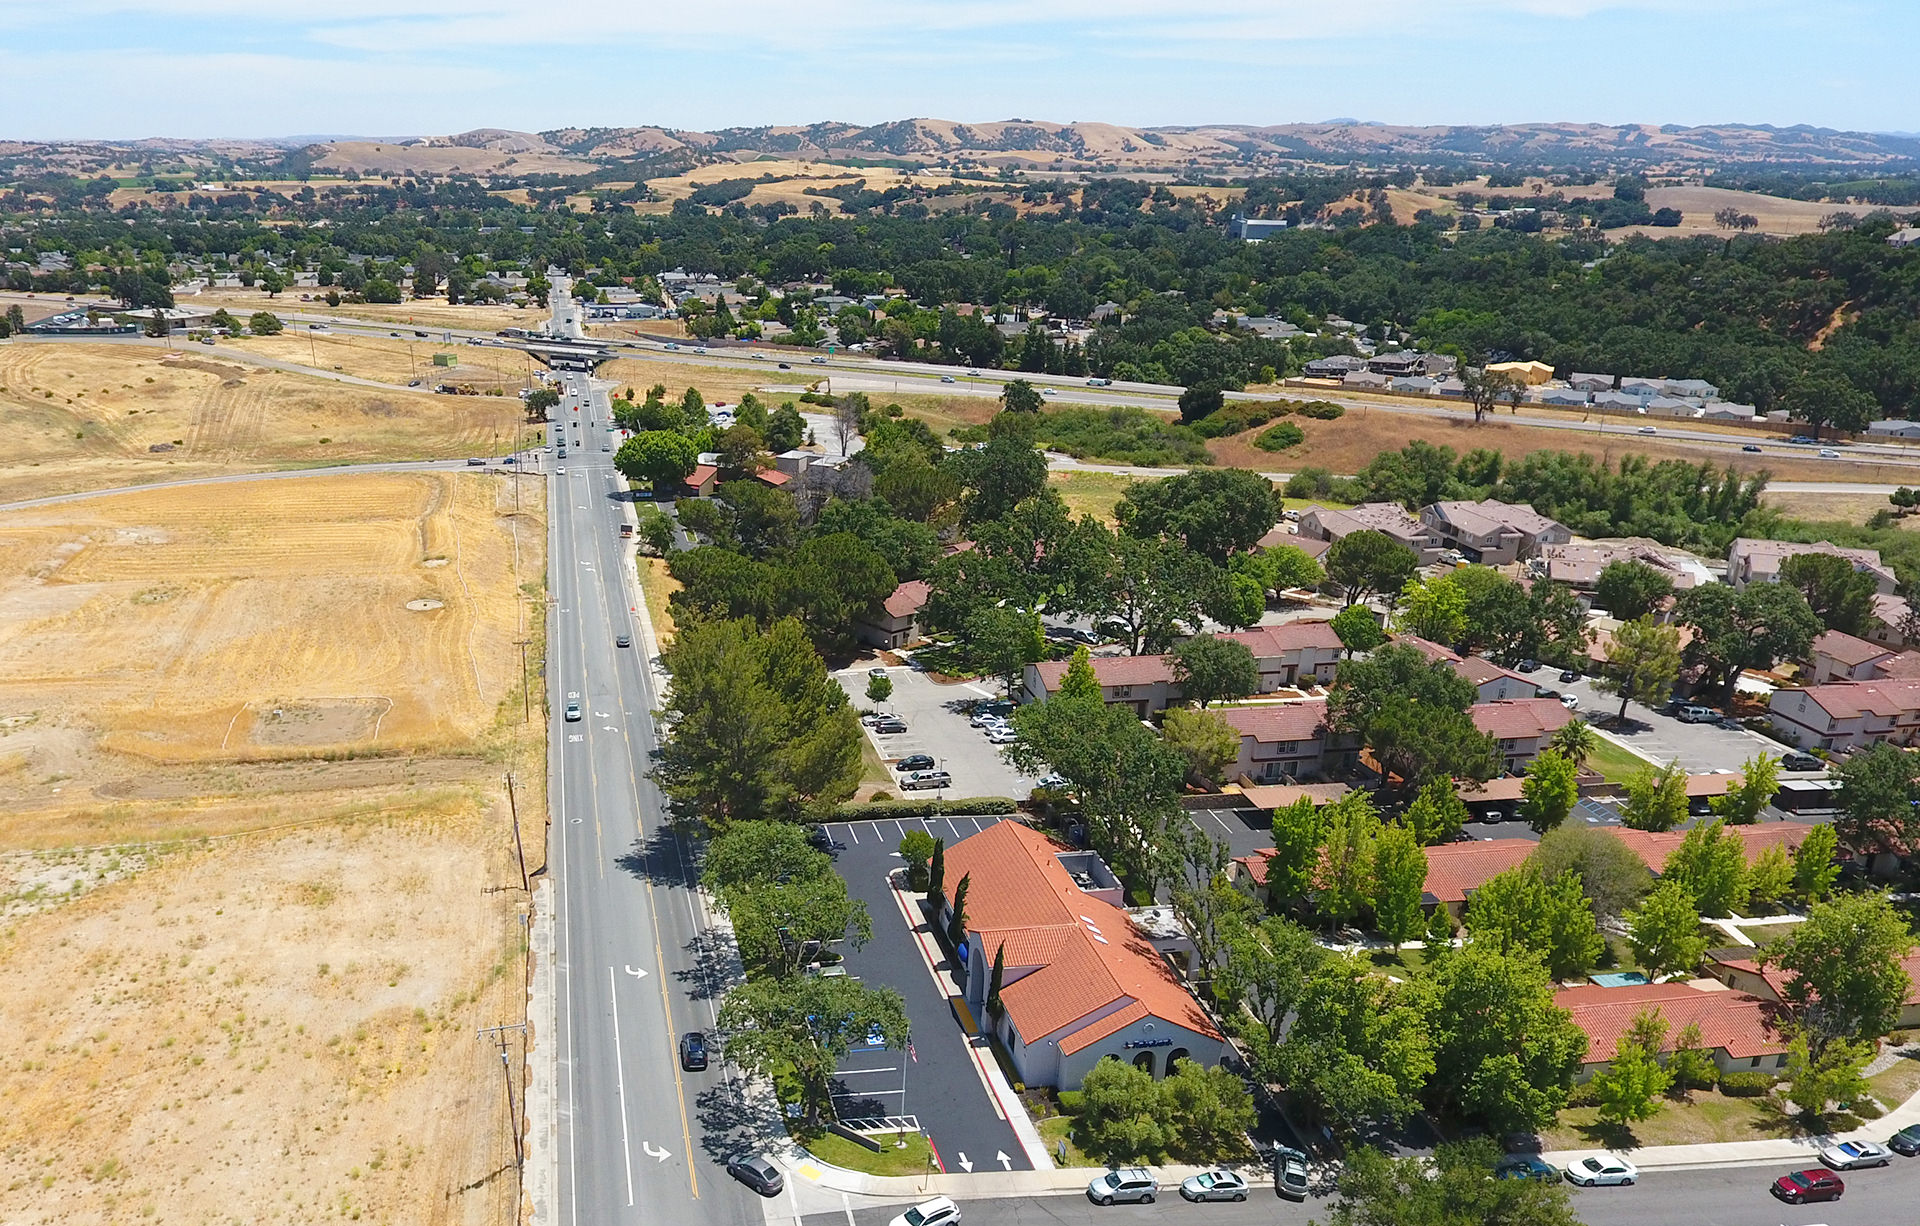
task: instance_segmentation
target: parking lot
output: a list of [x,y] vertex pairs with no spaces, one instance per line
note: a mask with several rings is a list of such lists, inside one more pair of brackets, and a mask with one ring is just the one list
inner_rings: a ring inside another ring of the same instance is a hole
[[970,709],[976,704],[1001,698],[996,688],[984,682],[939,683],[923,672],[904,665],[886,669],[894,689],[887,703],[873,704],[866,697],[868,663],[836,672],[835,676],[859,710],[874,709],[899,716],[907,725],[907,732],[883,735],[868,727],[864,732],[889,764],[913,754],[926,754],[934,759],[934,769],[948,771],[953,781],[948,788],[900,795],[957,798],[996,796],[1024,799],[1037,781],[1037,776],[1024,776],[1003,759],[999,746],[990,743],[984,731],[970,726]]
[[1607,731],[1659,766],[1676,759],[1689,774],[1739,770],[1744,761],[1758,754],[1777,757],[1789,750],[1779,742],[1744,729],[1732,730],[1705,723],[1689,724],[1661,711],[1630,701],[1627,706],[1628,723],[1619,729],[1606,722],[1621,706],[1618,697],[1599,693],[1587,678],[1562,684],[1552,672],[1544,669],[1530,676],[1538,685],[1578,697],[1578,715],[1592,723],[1603,723]]
[[[996,1154],[1006,1154],[1012,1169],[1032,1169],[1021,1144],[988,1090],[976,1060],[993,1061],[990,1051],[973,1046],[958,1024],[947,998],[957,992],[943,960],[938,965],[940,978],[929,972],[914,932],[888,884],[889,873],[903,865],[896,847],[909,830],[922,829],[951,846],[1003,819],[990,817],[834,822],[825,826],[838,872],[848,883],[849,894],[867,904],[874,936],[863,948],[844,950],[846,971],[870,986],[890,987],[900,992],[912,1029],[912,1053],[879,1049],[856,1049],[841,1063],[834,1090],[841,1117],[914,1116],[928,1134],[946,1169],[953,1172],[963,1159],[1001,1170]],[[923,923],[916,901],[913,919]]]

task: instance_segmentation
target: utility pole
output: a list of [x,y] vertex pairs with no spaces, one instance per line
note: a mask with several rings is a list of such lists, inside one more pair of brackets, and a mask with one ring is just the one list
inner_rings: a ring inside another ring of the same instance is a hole
[[519,1110],[515,1103],[512,1070],[507,1032],[518,1032],[524,1045],[526,1035],[526,1023],[481,1028],[477,1036],[484,1042],[490,1037],[496,1043],[502,1063],[504,1088],[506,1093],[509,1127],[514,1144],[516,1173],[516,1206],[520,1204],[524,1194],[524,1144]]
[[523,881],[523,890],[530,894],[530,881],[526,867],[523,844],[518,819],[512,773],[510,769],[505,776],[508,791],[517,858]]

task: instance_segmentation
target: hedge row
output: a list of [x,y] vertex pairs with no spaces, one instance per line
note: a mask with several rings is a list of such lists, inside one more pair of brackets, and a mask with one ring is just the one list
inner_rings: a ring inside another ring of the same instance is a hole
[[929,799],[921,800],[880,801],[865,803],[847,803],[837,806],[834,813],[835,820],[870,820],[960,816],[1005,815],[1016,811],[1016,801],[1003,797],[983,797],[948,800]]

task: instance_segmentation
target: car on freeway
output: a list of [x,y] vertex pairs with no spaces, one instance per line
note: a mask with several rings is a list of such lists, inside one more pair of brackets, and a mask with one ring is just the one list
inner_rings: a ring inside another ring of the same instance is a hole
[[1839,451],[1829,448],[1821,448],[1818,453],[1818,458],[1839,458]]
[[1223,1170],[1210,1170],[1183,1180],[1179,1188],[1180,1196],[1192,1202],[1219,1201],[1243,1201],[1247,1198],[1248,1186],[1244,1178],[1234,1172]]
[[904,776],[899,783],[902,790],[925,790],[940,789],[952,786],[951,776],[948,772],[939,770],[924,770],[910,773]]
[[673,351],[677,351],[681,348],[677,343],[671,342],[667,342],[664,347],[666,350]]
[[1751,453],[1760,453],[1763,449],[1760,445],[1750,443],[1743,446],[1741,451]]
[[952,1226],[961,1220],[961,1210],[951,1198],[940,1196],[917,1204],[891,1219],[889,1226]]
[[1631,1186],[1637,1181],[1638,1169],[1625,1159],[1611,1154],[1602,1154],[1583,1159],[1567,1167],[1564,1173],[1567,1180],[1581,1186]]
[[953,384],[957,382],[953,375],[942,375],[940,378],[940,382],[944,384]]
[[1639,428],[1637,432],[1642,435],[1653,435],[1658,433],[1655,426],[1647,425]]
[[812,364],[827,364],[828,359],[824,356],[815,356],[809,359]]
[[1886,1166],[1891,1163],[1892,1153],[1888,1147],[1877,1143],[1860,1141],[1844,1141],[1822,1148],[1818,1155],[1822,1163],[1831,1170],[1842,1171]]
[[1910,1157],[1920,1154],[1920,1124],[1907,1126],[1889,1138],[1888,1146],[1895,1152]]
[[621,648],[629,648],[631,645],[631,635],[623,633],[616,636],[615,643],[616,647]]
[[474,458],[470,457],[466,461],[467,466],[484,466],[486,462],[483,458]]
[[690,1031],[681,1036],[679,1043],[679,1056],[681,1067],[684,1071],[703,1071],[707,1069],[709,1061],[707,1045],[703,1031]]
[[1121,1201],[1153,1203],[1158,1191],[1158,1184],[1151,1172],[1142,1167],[1128,1167],[1105,1172],[1093,1179],[1088,1186],[1087,1194],[1095,1203],[1105,1206]]
[[749,357],[755,360],[766,360],[767,355],[759,352],[754,352],[749,355]]
[[779,362],[777,368],[783,370],[788,370],[792,369],[791,364],[787,362]]
[[777,1195],[784,1189],[783,1176],[769,1155],[762,1154],[751,1157],[731,1159],[726,1163],[726,1169],[730,1175],[767,1198]]
[[1304,1201],[1309,1191],[1310,1181],[1307,1157],[1303,1151],[1279,1145],[1273,1152],[1274,1179],[1276,1192],[1283,1198],[1296,1201]]
[[310,331],[321,331],[326,330],[326,325],[318,323],[310,323],[307,326]]
[[565,712],[565,721],[570,722],[579,722],[582,718],[581,704],[576,701],[566,703]]
[[1813,445],[1816,441],[1813,437],[1804,435],[1796,435],[1788,440],[1790,444],[1803,445]]
[[409,381],[407,386],[411,388],[421,386],[422,380],[418,379],[414,379]]
[[1107,387],[1112,385],[1113,380],[1109,378],[1096,377],[1087,379],[1086,385],[1090,387]]
[[910,772],[933,769],[935,765],[935,760],[931,755],[922,753],[915,753],[899,759],[894,765],[894,770],[898,772]]
[[1051,387],[1044,387],[1040,389],[1042,397],[1049,397],[1058,395],[1057,390]]
[[1822,1168],[1813,1168],[1789,1173],[1777,1178],[1770,1187],[1776,1197],[1789,1203],[1806,1203],[1816,1201],[1837,1201],[1844,1194],[1844,1182],[1833,1171]]
[[397,331],[390,331],[389,336],[394,338],[398,338],[401,334]]
[[1538,1154],[1514,1154],[1503,1158],[1494,1168],[1494,1176],[1498,1179],[1529,1179],[1555,1182],[1560,1176],[1559,1170],[1546,1162]]
[[1808,754],[1789,752],[1780,758],[1780,769],[1788,771],[1816,771],[1825,769],[1826,763],[1820,759]]

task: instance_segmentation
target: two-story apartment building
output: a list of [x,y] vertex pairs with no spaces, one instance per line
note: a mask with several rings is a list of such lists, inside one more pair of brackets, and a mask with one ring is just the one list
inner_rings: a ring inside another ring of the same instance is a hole
[[[1110,705],[1121,704],[1129,707],[1143,719],[1181,701],[1181,687],[1172,670],[1172,657],[1160,655],[1137,656],[1096,656],[1089,659],[1092,669],[1101,686],[1104,700]],[[1022,702],[1044,701],[1057,692],[1069,666],[1069,661],[1057,660],[1027,664],[1023,676]]]
[[1327,704],[1323,699],[1267,705],[1217,708],[1214,713],[1240,735],[1239,752],[1228,776],[1262,785],[1287,779],[1300,780],[1324,775],[1351,765],[1358,748],[1358,738],[1348,734],[1332,734],[1326,726]]
[[1422,509],[1419,520],[1471,561],[1501,566],[1538,555],[1544,546],[1567,544],[1571,538],[1571,530],[1528,507],[1488,499],[1480,501],[1439,501]]
[[1343,650],[1342,644],[1327,620],[1302,620],[1219,634],[1215,637],[1243,643],[1254,655],[1261,677],[1260,693],[1271,693],[1279,689],[1305,685],[1330,683]]
[[1478,703],[1468,708],[1468,714],[1477,728],[1497,741],[1503,762],[1507,770],[1522,769],[1547,747],[1553,735],[1573,719],[1572,713],[1557,699],[1538,697]]
[[1852,681],[1774,691],[1769,704],[1769,718],[1778,737],[1803,749],[1851,750],[1882,742],[1911,745],[1920,726],[1920,678]]
[[1332,509],[1314,506],[1301,513],[1298,534],[1334,542],[1354,532],[1366,530],[1378,531],[1416,552],[1421,565],[1430,565],[1435,562],[1444,546],[1438,534],[1395,503],[1364,503],[1345,510]]
[[[1341,643],[1326,619],[1292,622],[1217,635],[1222,639],[1244,643],[1253,654],[1260,678],[1260,693],[1271,693],[1282,688],[1330,683],[1342,651]],[[1096,656],[1089,660],[1108,702],[1129,704],[1143,719],[1183,700],[1170,655]],[[1058,690],[1069,661],[1047,661],[1025,666],[1022,701],[1042,701]]]
[[1856,571],[1873,575],[1878,593],[1889,595],[1897,588],[1897,579],[1891,567],[1883,562],[1877,550],[1840,547],[1824,541],[1809,544],[1740,537],[1731,544],[1728,555],[1727,582],[1738,589],[1752,582],[1772,582],[1778,580],[1781,566],[1787,559],[1804,554],[1817,553],[1843,558],[1850,562]]

